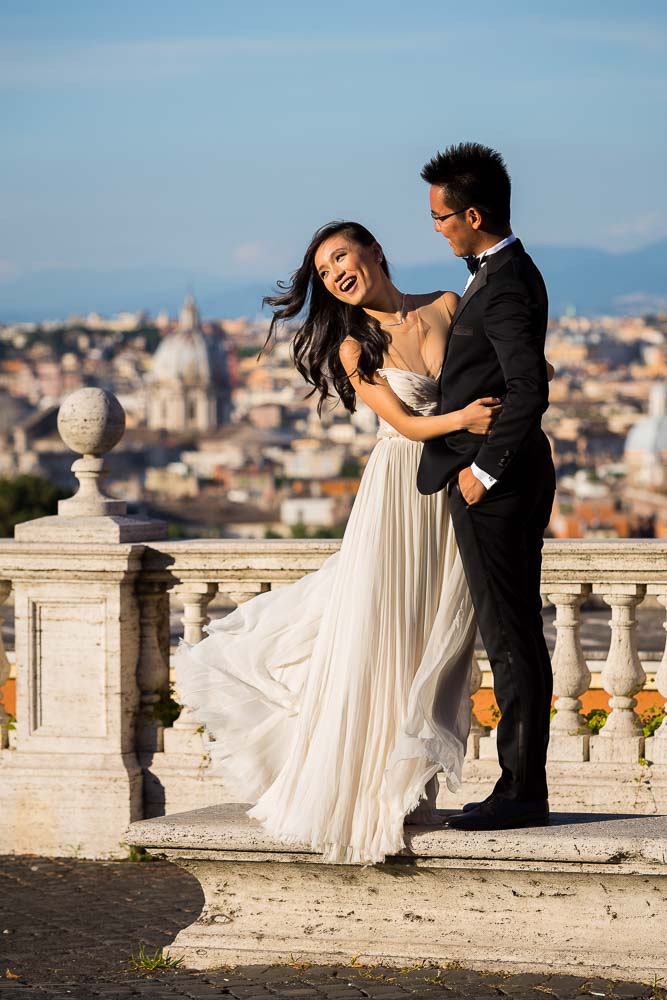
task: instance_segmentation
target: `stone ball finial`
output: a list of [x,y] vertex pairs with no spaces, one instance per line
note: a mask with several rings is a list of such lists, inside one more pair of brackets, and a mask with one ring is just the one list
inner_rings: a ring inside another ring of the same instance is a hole
[[110,451],[122,437],[125,429],[125,412],[115,395],[103,388],[87,387],[78,390],[67,397],[61,406],[58,415],[58,431],[65,444],[73,451],[83,455],[100,457]]
[[58,511],[60,517],[125,516],[127,507],[124,501],[107,497],[100,488],[105,469],[103,456],[115,446],[122,437],[125,427],[125,413],[117,398],[110,392],[102,388],[88,387],[76,391],[66,398],[60,408],[58,416],[58,429],[61,437],[67,447],[83,456],[73,463],[72,470],[79,481],[79,489],[73,497],[59,501]]

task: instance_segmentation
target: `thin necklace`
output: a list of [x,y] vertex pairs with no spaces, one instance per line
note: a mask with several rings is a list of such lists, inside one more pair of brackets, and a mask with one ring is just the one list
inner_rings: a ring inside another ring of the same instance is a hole
[[406,293],[403,293],[402,296],[400,308],[399,310],[400,316],[399,320],[397,322],[389,323],[380,323],[380,326],[384,328],[391,328],[396,327],[402,325],[405,319],[405,315],[404,308],[405,303]]

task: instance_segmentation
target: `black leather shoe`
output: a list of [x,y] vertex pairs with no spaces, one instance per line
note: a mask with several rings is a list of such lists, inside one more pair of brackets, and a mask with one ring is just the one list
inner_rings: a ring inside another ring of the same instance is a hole
[[489,800],[490,796],[486,799],[478,802],[470,802],[463,805],[461,810],[463,813],[467,813],[478,808]]
[[466,813],[478,808],[483,805],[491,801],[497,794],[494,790],[485,799],[475,802],[470,802],[463,805],[461,809],[462,813]]
[[549,822],[549,807],[547,799],[525,802],[499,798],[491,798],[478,806],[447,818],[447,826],[453,829],[475,831],[547,826]]

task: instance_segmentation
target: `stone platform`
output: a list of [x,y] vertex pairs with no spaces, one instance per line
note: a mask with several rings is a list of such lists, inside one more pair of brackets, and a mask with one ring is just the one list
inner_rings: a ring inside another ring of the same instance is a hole
[[631,970],[633,978],[650,982],[667,976],[667,816],[556,814],[549,828],[472,834],[439,828],[408,828],[408,850],[383,865],[364,867],[326,864],[307,848],[288,849],[271,839],[247,816],[243,805],[223,805],[131,824],[125,840],[169,859],[197,877],[207,902],[198,920],[179,933],[168,951],[194,969],[209,969],[228,964],[308,962],[378,964],[400,967],[423,961],[440,965],[456,962],[465,968],[626,978]]

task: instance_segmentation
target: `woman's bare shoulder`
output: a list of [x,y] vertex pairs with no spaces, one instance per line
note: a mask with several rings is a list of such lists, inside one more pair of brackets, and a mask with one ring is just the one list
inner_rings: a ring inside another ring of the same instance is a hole
[[440,300],[444,307],[450,319],[454,314],[458,306],[461,297],[455,292],[450,290],[442,293]]
[[438,290],[431,292],[412,295],[411,298],[417,308],[430,308],[434,309],[448,322],[453,315],[458,305],[460,297],[455,291],[449,291]]
[[421,308],[435,304],[440,297],[444,294],[441,290],[424,293],[405,293],[410,305],[412,305],[416,308]]

